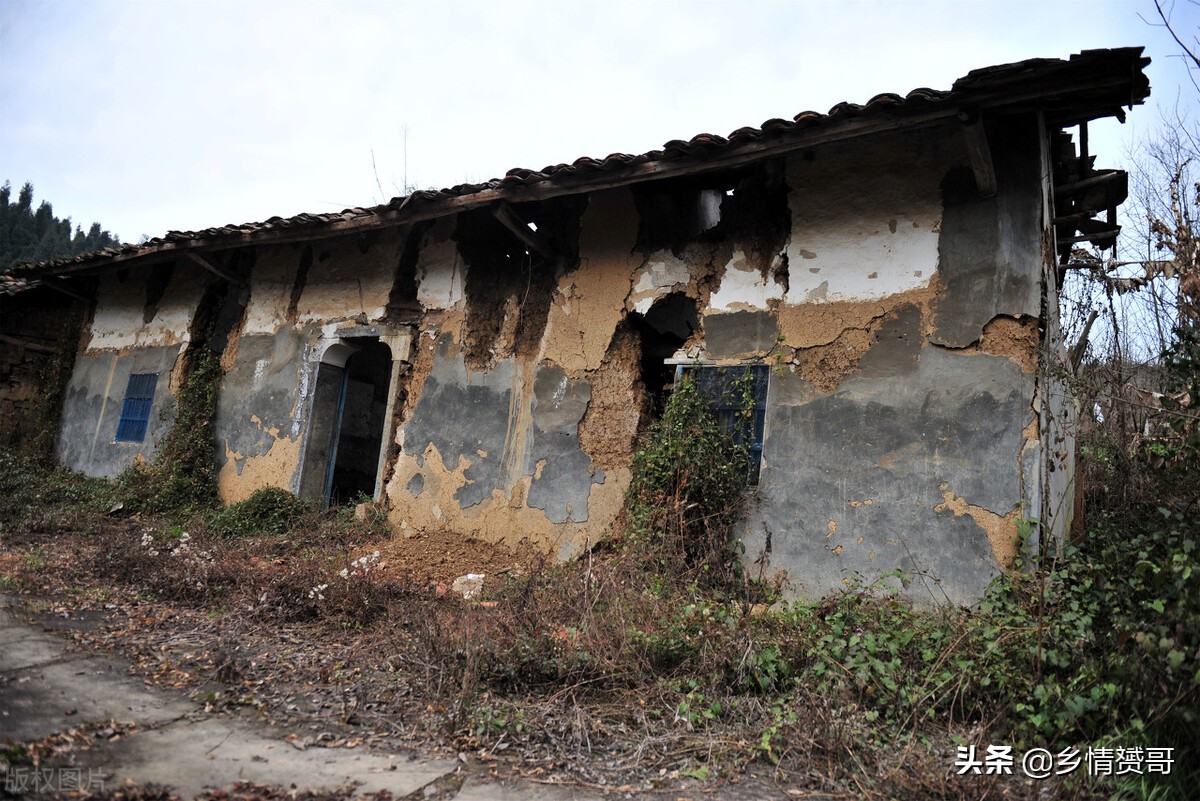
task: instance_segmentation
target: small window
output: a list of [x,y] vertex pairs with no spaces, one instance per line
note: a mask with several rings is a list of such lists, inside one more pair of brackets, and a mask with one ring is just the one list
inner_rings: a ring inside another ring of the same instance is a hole
[[[680,365],[677,374],[677,381],[687,374],[692,377],[700,391],[712,401],[714,414],[722,428],[730,433],[737,444],[749,443],[748,482],[752,486],[758,484],[763,446],[769,368],[765,365],[719,366],[702,366]],[[740,419],[738,414],[743,408],[746,391],[752,396],[753,417]]]
[[134,442],[143,442],[146,434],[157,381],[157,374],[130,374],[116,434],[115,441]]

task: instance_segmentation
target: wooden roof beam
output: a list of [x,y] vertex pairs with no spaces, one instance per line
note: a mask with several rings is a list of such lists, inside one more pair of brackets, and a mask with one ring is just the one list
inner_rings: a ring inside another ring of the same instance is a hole
[[207,259],[193,251],[186,251],[184,254],[188,259],[212,273],[234,285],[241,286],[246,282],[227,270],[217,266]]
[[21,347],[34,352],[45,354],[54,354],[58,351],[53,347],[20,339],[9,335],[0,334],[0,342],[3,342]]
[[977,111],[964,109],[957,114],[962,126],[964,140],[978,191],[982,197],[992,197],[996,195],[998,188],[994,166],[982,120]]
[[1062,197],[1086,189],[1098,186],[1103,186],[1127,180],[1127,174],[1119,169],[1095,173],[1088,177],[1066,184],[1055,187],[1054,191],[1055,197]]
[[556,250],[546,238],[530,228],[520,217],[514,208],[508,203],[502,200],[491,205],[492,215],[519,239],[531,250],[538,253],[548,260],[554,258]]
[[86,303],[91,303],[91,299],[68,288],[64,282],[55,278],[50,277],[42,278],[37,276],[36,280],[46,287],[55,291]]

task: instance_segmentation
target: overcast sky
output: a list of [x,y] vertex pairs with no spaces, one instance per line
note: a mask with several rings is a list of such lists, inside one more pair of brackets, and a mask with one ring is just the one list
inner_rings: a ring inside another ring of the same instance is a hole
[[[1160,106],[1182,101],[1200,126],[1198,94],[1168,33],[1141,20],[1156,21],[1152,0],[881,2],[503,2],[274,2],[93,2],[0,0],[0,181],[34,182],[36,200],[49,199],[58,215],[85,225],[96,219],[126,242],[183,230],[380,203],[405,190],[487,180],[517,166],[533,168],[616,152],[639,153],[702,132],[722,134],[769,119],[924,86],[943,90],[971,69],[1033,57],[1066,57],[1083,49],[1146,45],[1153,96],[1123,127],[1114,122],[1092,129],[1099,166],[1118,166],[1131,139],[1153,133]],[[1193,38],[1200,27],[1200,6],[1191,0],[1167,0],[1177,31]]]

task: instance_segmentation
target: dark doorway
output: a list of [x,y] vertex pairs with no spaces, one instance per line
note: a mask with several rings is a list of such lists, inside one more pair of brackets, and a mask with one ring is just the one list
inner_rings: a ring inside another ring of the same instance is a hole
[[343,337],[326,348],[316,374],[308,438],[304,452],[299,495],[326,505],[350,502],[361,495],[374,496],[386,422],[388,395],[393,364],[391,349],[376,336],[362,337]]
[[392,354],[390,348],[373,337],[343,339],[347,345],[357,348],[345,363],[334,422],[334,436],[331,449],[325,497],[327,505],[337,505],[352,501],[362,496],[373,497],[375,489],[384,428],[392,364]]

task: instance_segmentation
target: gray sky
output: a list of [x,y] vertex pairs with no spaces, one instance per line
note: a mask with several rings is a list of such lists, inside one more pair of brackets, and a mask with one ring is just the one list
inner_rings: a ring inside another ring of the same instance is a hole
[[[34,182],[36,196],[81,225],[97,220],[126,241],[182,230],[379,203],[405,190],[487,180],[517,166],[533,168],[621,151],[639,153],[704,131],[724,135],[736,128],[889,91],[903,94],[920,85],[942,90],[970,69],[1034,57],[1065,57],[1082,49],[1146,45],[1153,96],[1123,127],[1114,122],[1093,127],[1092,148],[1100,166],[1119,166],[1132,139],[1154,132],[1159,107],[1181,101],[1200,125],[1199,97],[1167,32],[1140,19],[1155,20],[1152,0],[881,2],[613,2],[320,2],[256,0],[237,2],[93,2],[0,0],[0,181]],[[1200,26],[1200,4],[1173,0],[1176,31],[1193,37]]]

